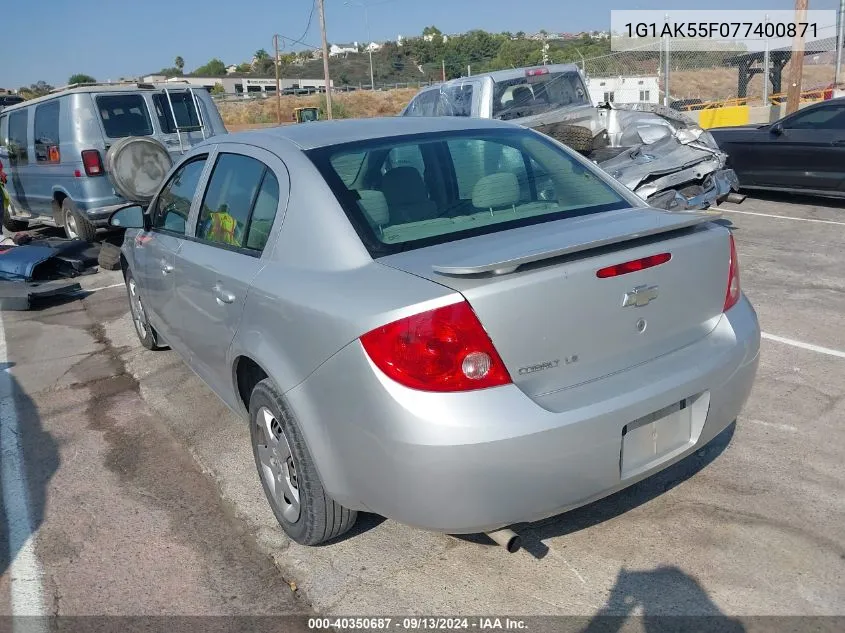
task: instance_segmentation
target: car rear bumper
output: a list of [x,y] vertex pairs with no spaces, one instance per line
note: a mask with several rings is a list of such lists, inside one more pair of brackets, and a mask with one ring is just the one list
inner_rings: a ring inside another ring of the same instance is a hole
[[[285,397],[300,423],[328,494],[347,507],[373,512],[421,528],[452,533],[473,533],[545,518],[611,494],[665,468],[707,444],[735,420],[750,394],[758,363],[760,333],[756,314],[745,298],[721,318],[715,329],[698,342],[639,366],[608,377],[531,399],[514,385],[467,393],[435,394],[406,389],[384,376],[369,360],[359,342],[348,345]],[[692,423],[688,438],[669,453],[632,470],[623,466],[621,456],[624,426],[685,399],[690,403]]]

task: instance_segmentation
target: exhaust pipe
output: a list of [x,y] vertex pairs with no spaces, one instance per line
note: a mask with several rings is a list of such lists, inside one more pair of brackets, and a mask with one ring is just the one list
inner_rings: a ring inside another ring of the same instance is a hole
[[520,549],[521,545],[521,537],[513,531],[509,529],[503,529],[486,533],[486,535],[499,545],[505,548],[510,553],[514,553]]

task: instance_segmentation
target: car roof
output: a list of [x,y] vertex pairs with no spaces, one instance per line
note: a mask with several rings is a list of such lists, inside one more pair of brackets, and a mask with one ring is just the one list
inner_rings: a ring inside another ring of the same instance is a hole
[[465,83],[474,80],[489,78],[496,82],[507,81],[526,77],[526,70],[535,70],[546,69],[549,73],[572,72],[580,72],[580,68],[574,64],[550,64],[543,66],[534,66],[514,68],[496,71],[475,74],[471,76],[450,80],[431,89],[435,89],[444,85],[453,85]]
[[388,138],[397,136],[467,130],[506,129],[520,129],[517,125],[496,120],[461,117],[395,117],[319,121],[227,134],[224,138],[214,137],[205,142],[211,144],[218,142],[239,142],[261,146],[267,146],[277,140],[286,140],[305,150],[379,138]]
[[8,106],[4,108],[4,114],[21,109],[70,94],[87,93],[107,93],[111,92],[118,93],[151,93],[167,88],[173,90],[192,88],[196,90],[205,90],[199,86],[191,85],[186,81],[178,81],[174,82],[156,82],[152,83],[138,82],[105,83],[77,84],[62,88],[57,88],[45,95]]

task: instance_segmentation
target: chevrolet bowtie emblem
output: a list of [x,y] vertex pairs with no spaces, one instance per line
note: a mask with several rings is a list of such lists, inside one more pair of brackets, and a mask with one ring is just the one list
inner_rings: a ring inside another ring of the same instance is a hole
[[626,307],[630,306],[641,307],[645,306],[658,297],[658,286],[652,286],[643,285],[635,287],[632,291],[626,293],[623,298],[622,307]]

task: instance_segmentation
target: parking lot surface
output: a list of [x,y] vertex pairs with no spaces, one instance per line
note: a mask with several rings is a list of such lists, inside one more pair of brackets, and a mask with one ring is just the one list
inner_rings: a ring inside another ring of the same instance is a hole
[[[223,602],[230,611],[255,612],[269,595],[275,609],[290,613],[309,604],[322,614],[557,614],[818,615],[845,614],[845,345],[845,208],[834,203],[793,198],[757,197],[721,208],[737,239],[743,288],[757,310],[764,335],[759,373],[750,401],[737,422],[703,450],[658,475],[604,500],[540,523],[518,527],[525,549],[512,555],[481,537],[455,537],[415,530],[377,516],[361,516],[355,530],[336,543],[310,549],[288,542],[265,502],[254,467],[247,429],[171,351],[149,352],[140,347],[128,316],[119,273],[99,273],[94,280],[101,289],[82,299],[36,313],[3,314],[10,375],[40,421],[41,446],[55,444],[53,472],[41,477],[43,521],[33,549],[50,581],[62,585],[81,563],[107,594],[123,586],[137,589],[125,603],[83,596],[63,603],[64,612],[201,612]],[[167,581],[185,576],[196,589],[197,601],[181,600],[167,590]],[[111,559],[150,583],[139,591],[130,576],[90,561]],[[85,542],[102,530],[115,533],[95,552]],[[115,492],[102,500],[91,491],[104,476]],[[2,568],[0,612],[5,612],[9,576]],[[162,550],[171,563],[156,568]],[[288,582],[295,582],[299,599],[292,599]]]

